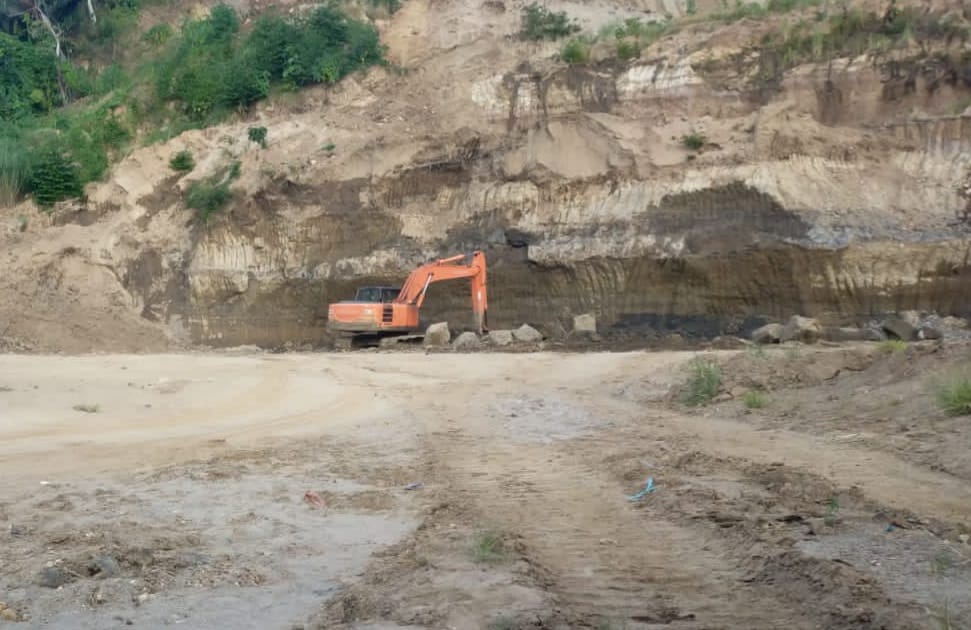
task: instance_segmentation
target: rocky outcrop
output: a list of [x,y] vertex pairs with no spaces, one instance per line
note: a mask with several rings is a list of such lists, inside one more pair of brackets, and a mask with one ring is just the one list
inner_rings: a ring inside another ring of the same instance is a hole
[[[746,336],[763,324],[803,314],[828,327],[912,308],[955,316],[971,314],[971,226],[954,222],[971,149],[971,125],[946,111],[943,98],[920,88],[890,99],[879,67],[850,60],[789,72],[774,91],[753,98],[742,77],[715,73],[701,41],[665,40],[644,59],[565,67],[551,59],[556,48],[499,39],[517,26],[480,8],[441,6],[471,28],[453,34],[428,21],[417,39],[407,16],[428,6],[416,0],[384,29],[393,55],[421,69],[398,78],[379,69],[331,89],[302,92],[288,111],[265,107],[253,113],[269,131],[267,149],[246,141],[247,122],[183,134],[169,143],[133,151],[103,185],[91,187],[86,207],[43,225],[33,212],[28,227],[0,235],[8,272],[0,287],[0,314],[16,322],[9,333],[34,340],[35,325],[26,317],[35,286],[53,287],[59,301],[44,313],[47,321],[75,321],[78,301],[90,313],[115,312],[137,348],[139,339],[178,339],[209,345],[323,343],[328,302],[350,298],[361,284],[399,284],[415,265],[434,257],[482,248],[489,262],[489,320],[499,330],[528,320],[545,331],[572,330],[575,317],[594,311],[599,335]],[[181,204],[182,189],[230,160],[240,160],[242,173],[228,209],[202,224]],[[431,285],[422,310],[423,323],[446,320],[456,330],[473,325],[466,282]],[[192,150],[199,166],[184,178],[168,170],[168,159],[182,148]],[[709,139],[700,153],[686,150],[680,138],[698,129]],[[96,286],[74,272],[95,271]],[[921,121],[906,118],[910,111],[929,112]],[[82,337],[66,323],[64,338]],[[853,93],[853,103],[832,95]]]

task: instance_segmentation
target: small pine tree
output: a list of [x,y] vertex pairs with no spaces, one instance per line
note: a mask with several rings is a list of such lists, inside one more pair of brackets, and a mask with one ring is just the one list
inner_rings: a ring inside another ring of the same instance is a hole
[[83,190],[77,165],[61,152],[54,150],[50,150],[41,155],[32,169],[30,187],[36,202],[43,207],[49,207],[61,200],[82,196]]

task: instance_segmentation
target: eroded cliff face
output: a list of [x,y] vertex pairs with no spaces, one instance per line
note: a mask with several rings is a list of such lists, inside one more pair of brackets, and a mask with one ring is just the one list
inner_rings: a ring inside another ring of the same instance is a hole
[[[917,79],[902,90],[889,89],[883,66],[858,60],[796,70],[766,93],[739,79],[727,80],[703,46],[692,52],[676,39],[657,50],[657,57],[626,64],[608,60],[582,67],[564,67],[549,59],[550,50],[503,40],[497,32],[461,33],[423,47],[405,38],[437,5],[426,0],[411,0],[385,31],[385,37],[411,59],[418,71],[402,77],[376,72],[330,91],[308,91],[295,103],[268,105],[255,115],[269,130],[270,147],[262,149],[244,139],[252,121],[183,135],[166,145],[137,151],[118,167],[110,182],[93,190],[86,207],[61,210],[50,227],[35,225],[7,236],[11,264],[35,264],[38,256],[57,266],[68,247],[87,264],[109,271],[127,301],[124,317],[151,324],[142,335],[211,345],[321,343],[328,302],[349,298],[362,283],[400,283],[412,267],[433,257],[484,248],[490,264],[490,322],[494,328],[530,322],[555,335],[575,313],[594,312],[606,332],[638,334],[671,330],[702,334],[738,332],[763,320],[799,313],[843,321],[904,308],[971,315],[971,226],[957,222],[958,187],[966,178],[971,158],[971,119],[950,112],[967,88],[958,80],[931,88]],[[231,208],[204,224],[182,207],[181,192],[190,182],[235,159],[243,170]],[[429,321],[447,318],[455,328],[472,323],[465,283],[432,286],[423,314]],[[182,148],[192,149],[200,165],[181,180],[166,169],[167,159]],[[509,31],[509,13],[469,4],[469,19]],[[702,131],[708,142],[698,153],[682,147],[682,136]],[[29,281],[6,279],[8,294],[27,295]],[[15,323],[11,328],[29,336],[30,326]]]

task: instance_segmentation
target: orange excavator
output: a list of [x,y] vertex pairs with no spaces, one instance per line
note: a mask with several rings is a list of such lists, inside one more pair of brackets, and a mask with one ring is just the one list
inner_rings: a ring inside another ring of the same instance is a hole
[[430,283],[456,279],[470,278],[472,305],[476,327],[479,333],[487,332],[487,309],[486,262],[484,252],[475,251],[469,254],[458,255],[429,262],[415,269],[400,288],[379,286],[362,287],[357,290],[355,299],[329,304],[327,329],[342,335],[344,342],[350,345],[371,345],[383,338],[394,337],[410,340],[420,337],[419,312]]

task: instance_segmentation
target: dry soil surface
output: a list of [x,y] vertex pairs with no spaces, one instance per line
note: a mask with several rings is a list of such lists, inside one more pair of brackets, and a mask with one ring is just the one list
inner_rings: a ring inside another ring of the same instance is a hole
[[[354,628],[966,628],[971,614],[971,467],[968,452],[971,421],[945,417],[935,409],[927,380],[968,363],[968,348],[929,344],[890,354],[873,347],[714,352],[707,355],[721,366],[724,389],[714,404],[690,409],[677,401],[693,352],[478,354],[385,353],[295,354],[240,353],[80,356],[0,355],[0,623],[13,627]],[[749,409],[740,400],[752,388],[766,391],[764,408]]]

